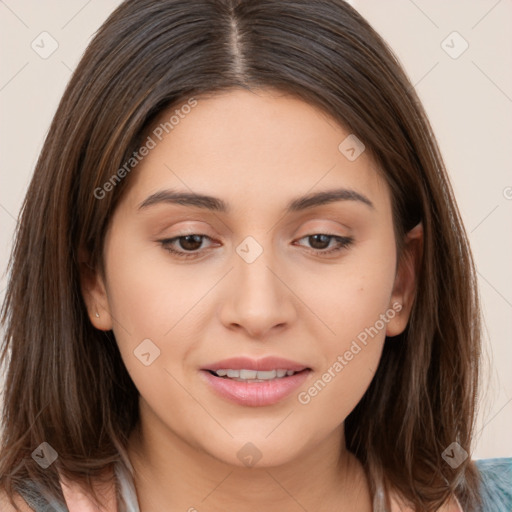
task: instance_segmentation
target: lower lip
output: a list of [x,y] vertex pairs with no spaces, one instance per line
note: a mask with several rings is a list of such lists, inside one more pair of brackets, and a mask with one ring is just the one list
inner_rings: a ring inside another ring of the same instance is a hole
[[213,389],[217,393],[224,398],[241,405],[252,406],[263,406],[275,404],[286,397],[303,384],[309,375],[311,370],[308,369],[288,377],[278,378],[264,382],[243,382],[215,376],[206,370],[202,370],[201,372],[208,383]]

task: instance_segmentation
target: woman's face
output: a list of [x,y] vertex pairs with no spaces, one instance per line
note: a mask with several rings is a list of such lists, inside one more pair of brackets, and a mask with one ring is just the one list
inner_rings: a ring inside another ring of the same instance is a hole
[[[189,101],[189,107],[167,111],[148,134],[147,153],[131,172],[130,184],[114,214],[104,245],[105,281],[98,276],[87,293],[91,320],[98,329],[113,329],[124,363],[140,393],[140,409],[143,428],[162,439],[177,439],[226,463],[242,466],[257,462],[260,466],[286,463],[327,441],[341,440],[344,420],[360,400],[376,372],[386,335],[394,336],[406,327],[413,280],[405,273],[396,275],[396,252],[389,190],[362,146],[346,130],[307,103],[275,91],[235,91]],[[211,369],[255,370],[226,377],[212,375]],[[281,378],[268,371],[293,369],[299,373]],[[231,358],[247,358],[247,361],[221,362]]]

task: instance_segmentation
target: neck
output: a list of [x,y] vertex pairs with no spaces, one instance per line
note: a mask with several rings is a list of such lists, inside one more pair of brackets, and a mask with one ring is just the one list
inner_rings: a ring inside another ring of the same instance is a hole
[[346,512],[356,510],[363,512],[372,510],[369,488],[362,465],[353,454],[346,450],[343,425],[317,444],[311,450],[284,464],[264,466],[262,458],[254,467],[235,466],[219,460],[198,447],[192,446],[179,436],[160,423],[145,421],[146,415],[141,415],[141,421],[130,437],[128,453],[135,472],[134,480],[141,512],[153,510],[172,510],[220,512],[235,509],[241,512],[264,510],[268,512],[306,510]]

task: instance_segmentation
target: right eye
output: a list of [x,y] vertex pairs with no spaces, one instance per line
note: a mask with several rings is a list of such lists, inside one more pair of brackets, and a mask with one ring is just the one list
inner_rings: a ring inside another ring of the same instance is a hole
[[[207,238],[207,239],[211,240],[211,238],[203,234],[186,234],[167,239],[164,239],[159,241],[163,248],[178,257],[183,258],[192,258],[198,256],[198,251],[201,247],[203,239]],[[176,248],[181,245],[181,250]]]
[[327,256],[332,254],[337,253],[349,247],[355,240],[351,237],[346,237],[337,235],[322,233],[317,233],[315,234],[307,235],[299,239],[300,240],[308,239],[309,240],[314,240],[314,244],[325,245],[327,241],[327,247],[329,246],[331,241],[334,240],[337,242],[337,246],[333,247],[327,251],[326,248],[317,249],[313,247],[312,252],[321,256]]

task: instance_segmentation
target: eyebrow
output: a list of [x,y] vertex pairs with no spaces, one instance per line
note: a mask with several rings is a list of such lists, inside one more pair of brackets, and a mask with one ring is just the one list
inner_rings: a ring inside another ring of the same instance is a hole
[[[223,213],[230,213],[230,208],[226,202],[219,198],[207,195],[189,192],[184,192],[167,189],[152,194],[141,203],[138,208],[140,210],[159,204],[177,204],[192,207],[196,207]],[[342,188],[318,192],[299,197],[292,200],[288,203],[285,209],[285,213],[291,213],[339,201],[354,201],[362,203],[372,209],[375,208],[372,202],[367,197],[360,193],[350,189]]]

